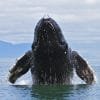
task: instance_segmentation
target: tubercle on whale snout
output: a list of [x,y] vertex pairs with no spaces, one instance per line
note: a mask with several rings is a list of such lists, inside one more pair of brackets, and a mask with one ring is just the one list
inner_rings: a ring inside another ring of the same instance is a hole
[[59,26],[53,19],[49,17],[50,18],[42,18],[37,24],[35,28],[34,35],[34,43],[32,44],[38,43],[43,44],[41,45],[46,44],[47,41],[47,44],[52,43],[58,43],[62,44],[65,43],[65,40],[61,30]]

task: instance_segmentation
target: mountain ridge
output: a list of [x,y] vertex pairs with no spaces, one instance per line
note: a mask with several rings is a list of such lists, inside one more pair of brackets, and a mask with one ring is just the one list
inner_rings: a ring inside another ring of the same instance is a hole
[[2,41],[0,41],[0,58],[7,57],[16,57],[20,56],[26,52],[31,49],[31,43],[27,43],[13,44],[8,42]]

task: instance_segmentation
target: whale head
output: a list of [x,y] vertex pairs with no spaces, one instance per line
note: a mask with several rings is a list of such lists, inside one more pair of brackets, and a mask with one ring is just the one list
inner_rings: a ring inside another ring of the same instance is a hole
[[48,44],[55,44],[57,43],[61,44],[65,43],[65,40],[63,36],[60,28],[58,24],[51,18],[42,18],[37,24],[35,29],[34,36],[34,43],[37,43],[41,45]]

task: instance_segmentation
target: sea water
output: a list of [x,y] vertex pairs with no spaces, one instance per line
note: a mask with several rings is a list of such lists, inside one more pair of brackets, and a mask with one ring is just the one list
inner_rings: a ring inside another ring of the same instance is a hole
[[[69,33],[67,37],[65,36],[68,42],[69,46],[71,46],[71,48],[78,51],[80,55],[86,59],[92,67],[94,69],[96,77],[97,77],[97,81],[95,84],[91,85],[87,85],[77,77],[73,79],[73,84],[71,85],[59,85],[61,86],[55,85],[50,86],[46,85],[32,85],[31,75],[29,71],[26,75],[25,75],[19,79],[17,81],[13,86],[10,82],[9,84],[7,77],[8,79],[9,71],[10,67],[15,63],[16,59],[17,58],[0,58],[0,100],[99,100],[100,98],[100,76],[100,62],[99,64],[100,56],[100,47],[99,42],[100,44],[100,39],[97,38],[100,37],[99,33],[98,32],[97,37],[95,35],[95,38],[91,37],[92,35],[88,34],[86,36],[86,34],[82,36],[82,34],[77,36],[74,33],[71,37]],[[88,36],[90,35],[90,37]],[[73,35],[73,39],[72,37]]]

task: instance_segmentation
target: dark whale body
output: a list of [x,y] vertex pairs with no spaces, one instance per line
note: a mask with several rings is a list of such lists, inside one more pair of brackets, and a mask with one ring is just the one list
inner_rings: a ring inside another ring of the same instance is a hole
[[32,50],[34,58],[34,68],[31,69],[35,69],[34,74],[36,78],[36,83],[43,84],[52,84],[57,83],[61,84],[66,83],[70,83],[70,78],[67,78],[72,76],[72,73],[73,69],[67,56],[68,49],[68,45],[65,40],[63,36],[60,28],[54,20],[50,18],[46,19],[41,19],[37,25],[35,31],[34,42],[32,46]]
[[78,76],[87,83],[91,85],[94,81],[94,74],[93,72],[87,63],[76,51],[72,51],[65,40],[60,28],[58,24],[51,18],[42,18],[38,23],[36,26],[34,34],[34,41],[32,45],[32,50],[27,52],[26,54],[19,59],[10,71],[10,74],[9,81],[13,83],[17,80],[16,79],[24,74],[30,69],[32,74],[33,80],[35,84],[71,84],[71,80],[73,76],[73,69],[75,69]]

